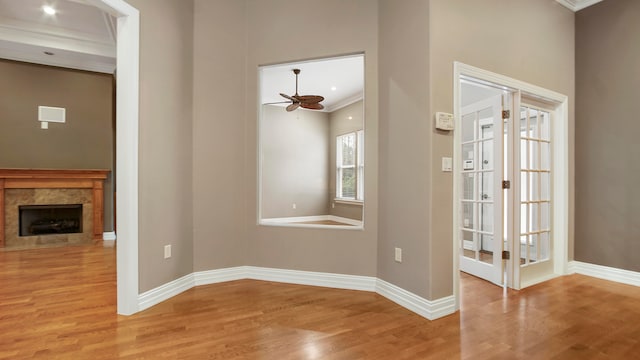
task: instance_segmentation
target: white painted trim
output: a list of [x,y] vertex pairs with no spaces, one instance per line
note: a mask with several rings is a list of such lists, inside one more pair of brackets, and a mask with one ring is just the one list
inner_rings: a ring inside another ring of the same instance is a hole
[[237,280],[248,279],[314,286],[353,290],[375,292],[419,315],[432,320],[454,313],[456,309],[454,305],[454,295],[431,301],[425,299],[388,282],[374,277],[293,270],[246,266],[235,267],[196,272],[173,281],[141,294],[138,298],[138,307],[140,311],[146,309],[181,293],[193,287]]
[[[314,216],[288,217],[276,218],[267,218],[259,220],[259,225],[271,226],[294,227],[317,228],[344,229],[351,230],[363,230],[363,222],[361,221],[347,218],[330,215],[316,215]],[[350,225],[337,225],[315,224],[307,224],[301,222],[321,221],[325,221],[328,220],[340,222]]]
[[103,232],[103,241],[115,241],[116,239],[116,233],[114,232]]
[[405,308],[418,314],[430,320],[432,320],[454,313],[456,310],[454,295],[430,301],[392,284],[377,278],[376,291],[377,293]]
[[206,271],[195,272],[194,274],[195,286],[214,284],[222,282],[232,281],[246,279],[248,271],[246,266],[240,266],[238,267],[226,268],[210,270]]
[[570,261],[569,266],[568,273],[575,273],[625,284],[636,286],[640,286],[640,272],[631,271],[622,269],[587,263],[576,261]]
[[364,276],[337,274],[333,273],[315,272],[281,269],[247,266],[247,271],[246,278],[250,279],[268,281],[280,282],[294,284],[316,286],[344,289],[367,291],[374,291],[376,287],[376,278]]
[[179,294],[194,287],[195,285],[194,274],[192,273],[143,293],[138,296],[138,311],[144,310]]
[[117,249],[117,313],[123,315],[130,315],[139,311],[138,226],[138,167],[139,79],[139,46],[140,18],[139,11],[122,0],[87,0],[87,2],[117,17],[117,55],[117,75],[116,90],[117,94],[116,131],[117,172],[116,177],[117,191],[117,219],[119,239]]
[[333,105],[322,110],[324,112],[330,113],[338,110],[348,106],[364,99],[364,94],[363,92],[344,99]]
[[576,12],[590,6],[600,2],[604,0],[556,0],[557,2],[571,10],[575,12]]
[[554,273],[552,274],[548,274],[548,275],[532,279],[528,281],[523,281],[521,284],[520,288],[523,289],[527,287],[535,285],[552,279],[562,276]]

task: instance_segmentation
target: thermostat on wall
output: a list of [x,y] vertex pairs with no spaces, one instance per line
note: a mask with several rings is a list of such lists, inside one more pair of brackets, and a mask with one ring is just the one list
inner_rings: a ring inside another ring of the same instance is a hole
[[436,128],[442,130],[451,131],[449,130],[454,130],[454,125],[453,114],[446,113],[442,112],[436,112],[435,116],[436,118]]

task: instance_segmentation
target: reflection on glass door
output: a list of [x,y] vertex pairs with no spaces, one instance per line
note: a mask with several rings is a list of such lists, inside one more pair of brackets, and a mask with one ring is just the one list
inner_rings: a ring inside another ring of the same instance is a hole
[[520,227],[519,233],[520,237],[520,265],[524,267],[550,259],[551,231],[551,119],[550,112],[533,106],[523,105],[520,109]]

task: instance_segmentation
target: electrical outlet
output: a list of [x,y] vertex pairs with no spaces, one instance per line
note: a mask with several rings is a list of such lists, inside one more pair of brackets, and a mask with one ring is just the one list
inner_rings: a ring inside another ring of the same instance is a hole
[[167,259],[171,257],[171,245],[165,245],[164,248],[164,258]]
[[402,249],[396,247],[395,250],[395,261],[400,263],[401,261],[402,263]]
[[293,203],[292,205],[292,209],[296,209],[297,207],[296,203]]

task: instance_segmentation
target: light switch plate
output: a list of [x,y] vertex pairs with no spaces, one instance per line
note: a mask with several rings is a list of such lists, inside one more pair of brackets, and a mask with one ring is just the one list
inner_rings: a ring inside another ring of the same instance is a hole
[[452,158],[450,157],[443,157],[442,160],[442,171],[445,172],[452,172]]

